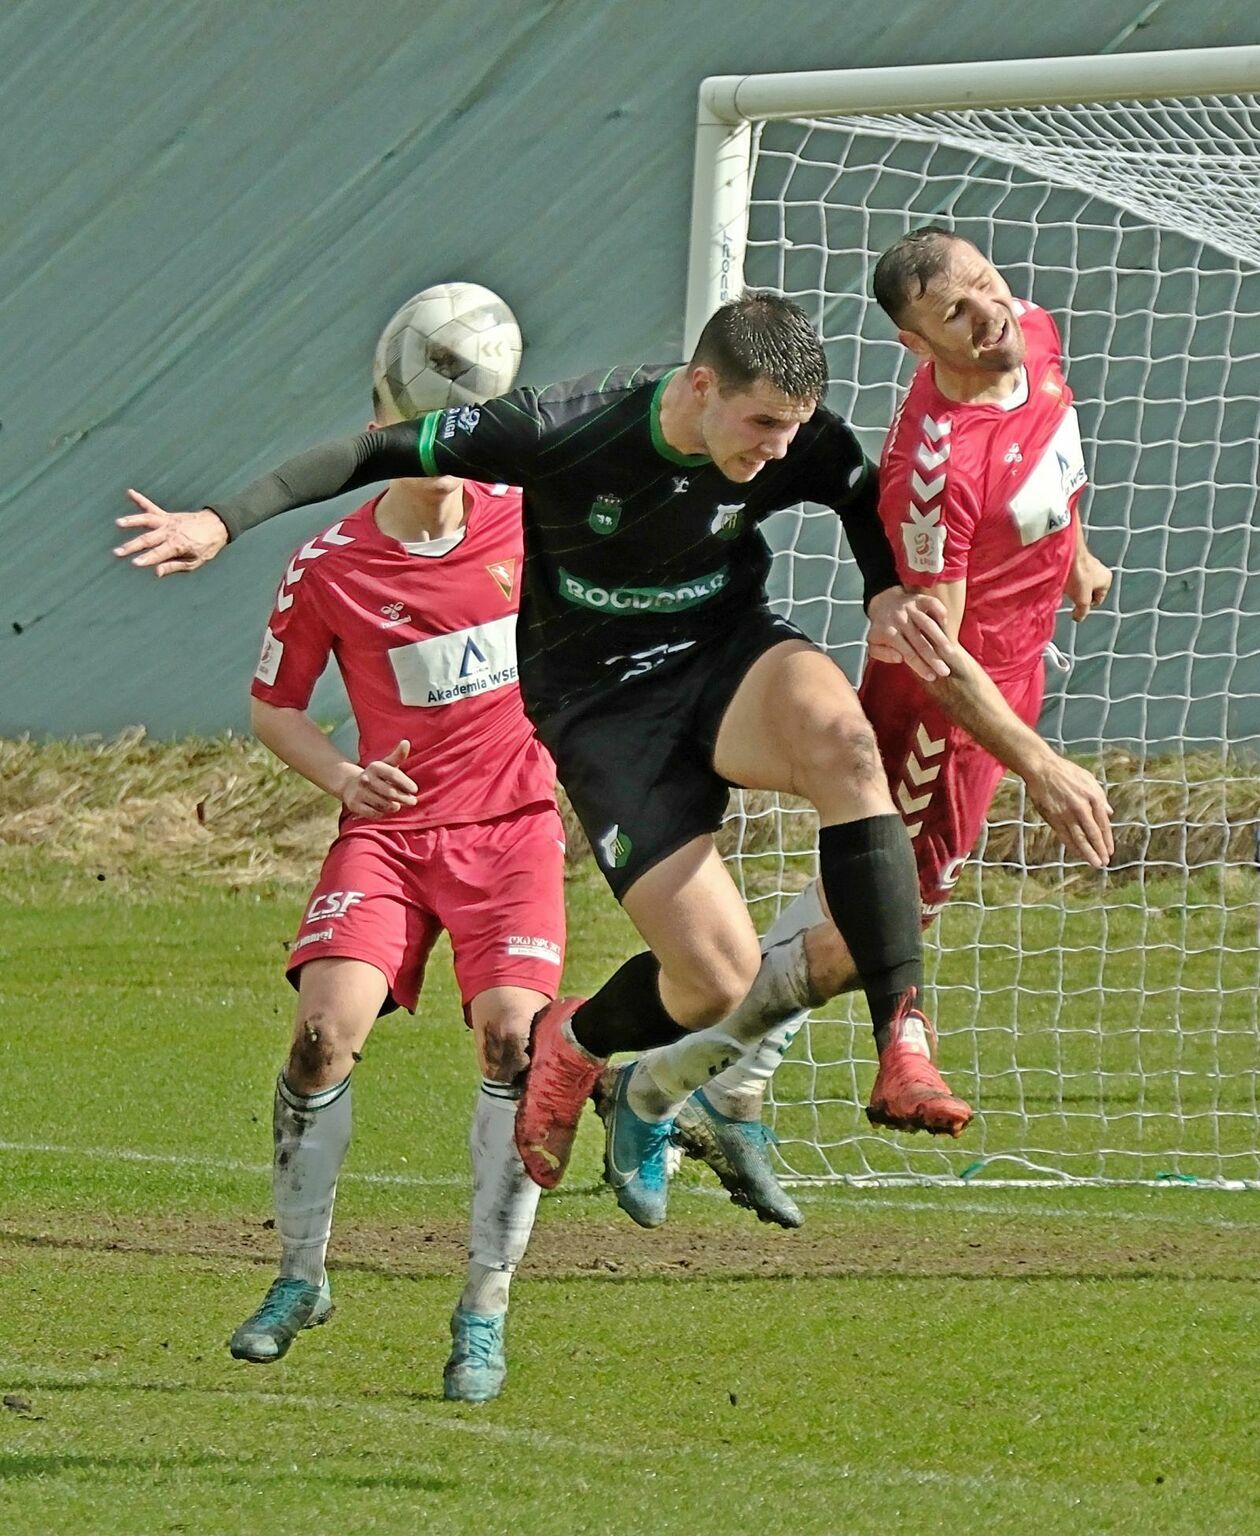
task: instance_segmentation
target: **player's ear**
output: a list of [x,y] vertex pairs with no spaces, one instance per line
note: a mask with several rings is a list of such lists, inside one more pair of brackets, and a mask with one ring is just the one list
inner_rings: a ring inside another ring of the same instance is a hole
[[703,403],[717,387],[717,376],[714,369],[704,364],[689,366],[687,377],[692,393]]
[[904,329],[899,329],[897,334],[900,343],[921,361],[927,360],[931,355],[931,348],[925,339],[917,333]]

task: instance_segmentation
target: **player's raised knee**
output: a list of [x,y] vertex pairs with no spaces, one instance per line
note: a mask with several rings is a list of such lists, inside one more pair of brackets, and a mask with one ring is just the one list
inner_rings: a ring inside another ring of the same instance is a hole
[[811,717],[797,734],[792,746],[797,791],[817,802],[816,795],[833,796],[837,789],[859,791],[886,784],[874,732],[863,715],[849,710],[842,714]]
[[687,979],[685,990],[681,986],[669,997],[667,984],[662,986],[662,998],[680,1022],[689,1029],[703,1028],[726,1019],[745,998],[756,976],[760,961],[760,950],[754,945],[746,951],[715,957],[703,967],[697,967]]

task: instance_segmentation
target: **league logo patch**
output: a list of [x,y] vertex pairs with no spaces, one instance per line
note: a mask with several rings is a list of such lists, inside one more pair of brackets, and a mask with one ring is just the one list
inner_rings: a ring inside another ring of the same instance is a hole
[[284,647],[269,628],[266,629],[260,659],[254,676],[266,685],[274,685],[282,662]]
[[907,564],[910,570],[924,574],[939,574],[944,568],[946,529],[941,524],[939,507],[922,514],[910,506],[911,520],[904,523],[901,528]]
[[588,515],[588,524],[594,532],[607,536],[616,531],[620,521],[622,510],[622,503],[620,498],[614,496],[600,494],[593,502]]

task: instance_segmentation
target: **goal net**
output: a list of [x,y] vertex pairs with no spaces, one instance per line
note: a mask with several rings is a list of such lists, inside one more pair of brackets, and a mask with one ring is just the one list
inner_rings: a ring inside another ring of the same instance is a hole
[[[865,1004],[842,998],[813,1016],[775,1079],[771,1112],[787,1174],[804,1179],[998,1179],[1247,1183],[1260,1181],[1260,542],[1256,505],[1260,469],[1260,109],[1260,48],[1122,57],[713,80],[702,89],[688,302],[688,341],[717,303],[746,284],[782,290],[808,310],[827,344],[831,404],[851,419],[874,458],[912,366],[868,292],[876,256],[909,228],[944,222],[991,256],[1017,295],[1035,298],[1060,324],[1092,481],[1081,506],[1093,551],[1117,573],[1109,602],[1078,628],[1063,614],[1051,655],[1041,734],[1100,774],[1116,812],[1117,858],[1103,877],[1065,855],[1009,775],[952,902],[927,938],[927,964],[944,1071],[978,1114],[961,1144],[872,1132],[861,1112],[875,1069]],[[864,626],[855,570],[839,553],[839,520],[823,509],[804,507],[771,520],[775,601],[857,678]],[[742,796],[725,833],[736,873],[763,927],[815,871],[813,816],[799,804]]]

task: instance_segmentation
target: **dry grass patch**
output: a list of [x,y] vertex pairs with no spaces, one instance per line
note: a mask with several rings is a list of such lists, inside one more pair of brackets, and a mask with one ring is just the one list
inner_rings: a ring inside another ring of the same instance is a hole
[[[35,852],[73,867],[102,866],[126,875],[162,870],[232,884],[309,880],[336,828],[336,810],[329,798],[280,763],[253,738],[233,735],[154,742],[139,726],[116,737],[44,742],[0,739],[0,851]],[[1260,825],[1260,763],[1208,753],[1145,760],[1119,749],[1088,765],[1100,772],[1116,812],[1117,855],[1111,880],[1252,862]],[[733,802],[734,813],[718,836],[722,853],[739,855],[749,891],[790,888],[808,878],[816,836],[816,818],[800,801],[755,791]],[[986,863],[1033,874],[1051,886],[1064,883],[1059,844],[1029,805],[1021,782],[1007,775],[994,802],[985,854]],[[573,864],[589,858],[589,845],[567,804],[562,803]],[[1071,865],[1071,881],[1083,878]]]

